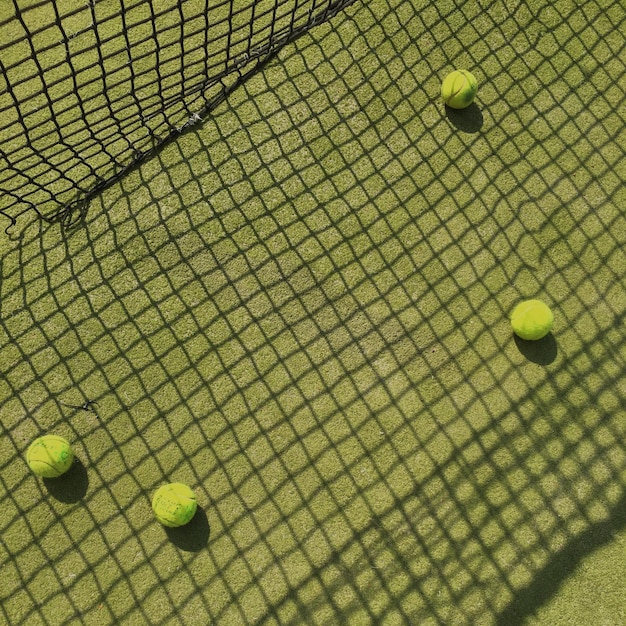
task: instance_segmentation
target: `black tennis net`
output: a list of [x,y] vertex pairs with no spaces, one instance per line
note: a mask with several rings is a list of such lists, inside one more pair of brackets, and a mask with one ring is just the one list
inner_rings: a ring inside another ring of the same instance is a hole
[[0,7],[0,213],[14,222],[23,211],[34,210],[47,220],[66,219],[79,215],[90,198],[161,146],[209,113],[230,91],[280,47],[309,28],[326,20],[353,0],[161,0],[158,4],[141,0],[87,0],[77,4],[74,0],[17,2],[13,0]]

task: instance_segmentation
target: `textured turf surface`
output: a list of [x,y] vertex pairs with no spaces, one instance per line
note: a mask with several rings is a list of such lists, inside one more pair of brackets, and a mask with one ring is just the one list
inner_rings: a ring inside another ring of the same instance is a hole
[[[207,119],[93,201],[83,224],[68,231],[25,214],[0,242],[0,379],[1,609],[8,624],[385,624],[542,624],[621,624],[625,622],[626,471],[625,180],[626,11],[620,2],[438,3],[374,0],[351,8],[288,46]],[[31,440],[46,431],[72,440],[78,461],[64,478],[41,480],[29,473],[24,456]],[[165,530],[153,518],[149,502],[156,488],[167,481],[187,482],[196,492],[200,510],[186,529]],[[507,316],[521,298],[546,300],[556,316],[552,335],[531,345],[513,338]],[[441,80],[454,66],[470,69],[480,81],[476,103],[463,112],[446,111],[438,99]]]

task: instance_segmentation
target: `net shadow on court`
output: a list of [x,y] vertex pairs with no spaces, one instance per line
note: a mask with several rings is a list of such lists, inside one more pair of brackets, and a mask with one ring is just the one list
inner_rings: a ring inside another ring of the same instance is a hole
[[[376,2],[352,6],[329,23],[305,34],[242,85],[203,125],[191,129],[94,199],[82,225],[69,230],[32,220],[2,259],[0,342],[0,407],[6,452],[1,463],[3,610],[7,623],[196,623],[207,615],[215,624],[521,623],[551,600],[584,558],[624,530],[625,425],[624,220],[619,172],[625,161],[615,120],[622,92],[601,89],[607,79],[623,77],[623,8],[588,3],[505,13],[498,2],[481,9]],[[73,440],[79,464],[75,491],[59,492],[30,475],[22,459],[31,438],[52,430]],[[437,102],[438,77],[457,61],[483,68],[479,128],[455,124]],[[188,534],[166,531],[151,518],[150,496],[166,479],[188,482],[197,492],[201,510]],[[513,339],[506,316],[518,299],[537,295],[549,301],[557,319],[553,335],[532,347]],[[574,94],[581,46],[598,59],[583,88]],[[67,408],[93,400],[93,411]]]

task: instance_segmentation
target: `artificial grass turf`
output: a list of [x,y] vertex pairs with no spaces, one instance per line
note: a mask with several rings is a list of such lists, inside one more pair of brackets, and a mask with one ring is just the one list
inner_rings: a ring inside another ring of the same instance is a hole
[[[356,6],[298,40],[243,86],[201,126],[188,133],[94,201],[82,226],[69,231],[25,217],[2,243],[0,416],[2,421],[2,611],[10,624],[178,624],[567,624],[595,617],[609,624],[623,622],[625,427],[624,267],[625,261],[623,84],[625,10],[618,4],[538,3],[510,14],[502,2],[485,6],[376,1]],[[31,440],[45,430],[70,437],[80,461],[67,480],[41,482],[29,473],[22,456]],[[198,494],[200,510],[185,533],[164,530],[151,517],[150,496],[170,479],[188,482]],[[553,336],[538,345],[515,342],[506,317],[519,299],[538,296],[556,312]],[[448,115],[438,101],[440,80],[452,66],[466,66],[480,78],[477,105],[465,117]],[[66,407],[95,399],[94,412]]]

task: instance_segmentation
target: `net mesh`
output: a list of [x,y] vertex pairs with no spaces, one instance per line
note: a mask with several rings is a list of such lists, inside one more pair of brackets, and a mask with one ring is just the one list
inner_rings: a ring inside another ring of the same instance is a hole
[[166,1],[155,3],[138,0],[93,0],[77,3],[72,0],[29,2],[10,1],[0,7],[0,163],[0,212],[12,220],[24,210],[33,209],[48,220],[78,216],[88,199],[168,140],[200,120],[235,86],[271,54],[300,33],[330,17],[351,0],[219,0],[213,3],[206,0]]

